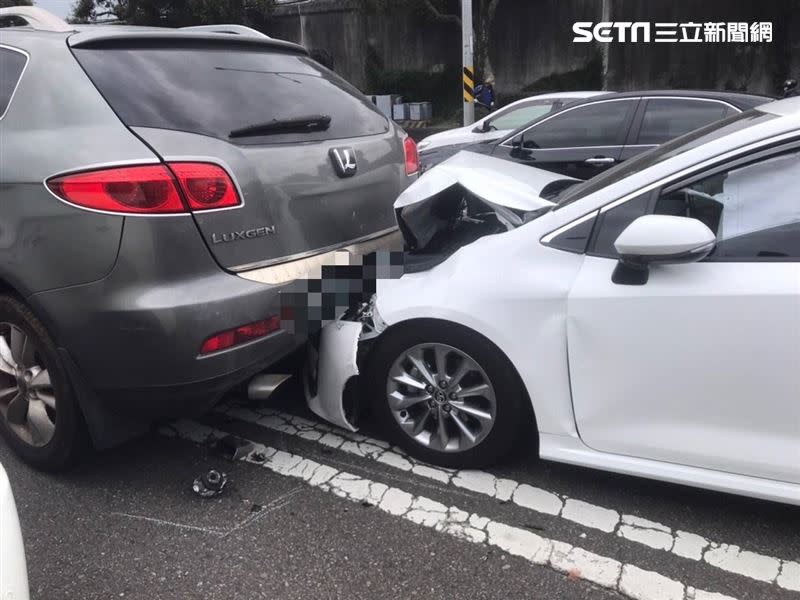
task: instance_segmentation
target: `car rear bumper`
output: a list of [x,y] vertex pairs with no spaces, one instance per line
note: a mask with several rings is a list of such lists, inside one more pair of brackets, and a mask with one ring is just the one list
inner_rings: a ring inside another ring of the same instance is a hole
[[33,308],[47,317],[48,325],[59,346],[66,349],[89,387],[111,408],[152,417],[166,417],[202,412],[233,387],[290,353],[306,340],[283,329],[262,338],[212,354],[200,355],[203,342],[213,335],[280,314],[280,287],[250,282],[219,270],[215,275],[192,281],[176,281],[152,287],[109,292],[107,285],[97,284],[38,294]]
[[[235,274],[222,270],[212,259],[190,219],[172,219],[167,223],[130,219],[127,224],[115,270],[98,282],[34,294],[29,300],[57,343],[69,356],[85,385],[112,412],[152,418],[169,417],[202,413],[219,400],[224,393],[296,350],[306,342],[307,330],[294,328],[292,322],[282,321],[281,329],[263,338],[219,352],[201,356],[201,346],[212,335],[282,314],[281,292],[297,293],[293,280],[307,276],[295,267],[288,270],[279,265],[267,270]],[[356,247],[340,248],[356,256],[399,243],[396,228],[391,233],[377,236]],[[169,255],[159,261],[159,245],[153,229],[169,227]]]
[[104,279],[86,284],[42,292],[28,298],[32,307],[45,324],[57,345],[67,351],[88,388],[109,404],[161,416],[179,414],[182,403],[208,404],[233,386],[294,350],[306,340],[282,329],[264,338],[201,357],[203,341],[216,334],[280,314],[280,293],[285,286],[249,281],[221,269],[210,255],[190,217],[164,219],[127,219],[116,266]]

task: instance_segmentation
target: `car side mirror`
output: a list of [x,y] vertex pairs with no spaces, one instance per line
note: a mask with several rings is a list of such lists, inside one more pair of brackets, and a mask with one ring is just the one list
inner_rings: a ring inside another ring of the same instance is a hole
[[479,125],[472,129],[472,133],[481,134],[486,132],[485,125],[483,126]]
[[695,262],[703,259],[712,251],[716,243],[716,236],[704,223],[694,218],[664,215],[646,215],[636,219],[620,234],[615,243],[620,259],[612,277],[613,283],[631,285],[643,285],[648,281],[650,265],[661,264],[678,264]]
[[511,142],[512,149],[510,153],[512,157],[517,158],[525,158],[531,155],[531,153],[525,149],[525,136],[523,132],[513,138]]

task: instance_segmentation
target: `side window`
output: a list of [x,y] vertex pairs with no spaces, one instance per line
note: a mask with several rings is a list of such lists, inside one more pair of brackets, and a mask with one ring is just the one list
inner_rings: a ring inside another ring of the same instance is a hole
[[627,130],[629,112],[634,109],[638,100],[600,102],[580,107],[560,113],[524,132],[524,147],[529,148],[565,148],[621,145]]
[[723,118],[728,115],[729,107],[718,102],[681,99],[650,99],[647,103],[638,137],[635,143],[639,145],[659,145],[691,131]]
[[595,212],[581,219],[578,223],[571,226],[567,230],[552,238],[546,245],[565,251],[581,254],[585,252],[596,220],[598,211]]
[[616,240],[625,228],[637,218],[646,214],[652,194],[649,192],[600,213],[599,220],[595,229],[594,239],[591,241],[589,254],[616,259],[618,255],[614,246]]
[[11,100],[25,67],[27,60],[27,56],[19,52],[10,50],[5,48],[0,48],[0,119],[4,116],[9,106]]
[[793,150],[715,174],[660,197],[655,206],[655,213],[686,216],[702,220],[717,236],[717,247],[706,260],[751,261],[800,260],[800,201],[796,192],[800,179],[800,150]]
[[27,21],[21,17],[14,15],[5,15],[0,18],[0,28],[21,27],[29,25],[28,21]]
[[511,110],[489,121],[490,125],[495,129],[500,130],[513,130],[521,127],[560,107],[562,103],[552,100],[542,100],[530,104],[526,104]]

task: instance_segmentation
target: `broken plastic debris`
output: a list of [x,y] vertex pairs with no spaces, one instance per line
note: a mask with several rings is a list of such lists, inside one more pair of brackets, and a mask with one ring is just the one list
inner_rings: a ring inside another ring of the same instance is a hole
[[216,447],[217,451],[224,457],[232,461],[238,461],[252,452],[254,448],[254,443],[250,441],[231,434],[229,434],[217,442]]
[[225,473],[212,469],[207,472],[202,474],[195,479],[192,486],[193,492],[203,498],[208,498],[221,495],[228,481],[228,477]]

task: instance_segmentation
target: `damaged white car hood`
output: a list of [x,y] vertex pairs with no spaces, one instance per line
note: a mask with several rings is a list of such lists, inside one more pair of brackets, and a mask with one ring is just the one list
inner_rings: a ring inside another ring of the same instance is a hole
[[414,204],[422,202],[456,185],[460,185],[485,202],[525,212],[538,210],[553,204],[540,196],[545,188],[555,182],[579,182],[577,179],[494,157],[466,151],[462,151],[429,171],[410,186],[399,196],[395,203],[395,209],[401,209]]

